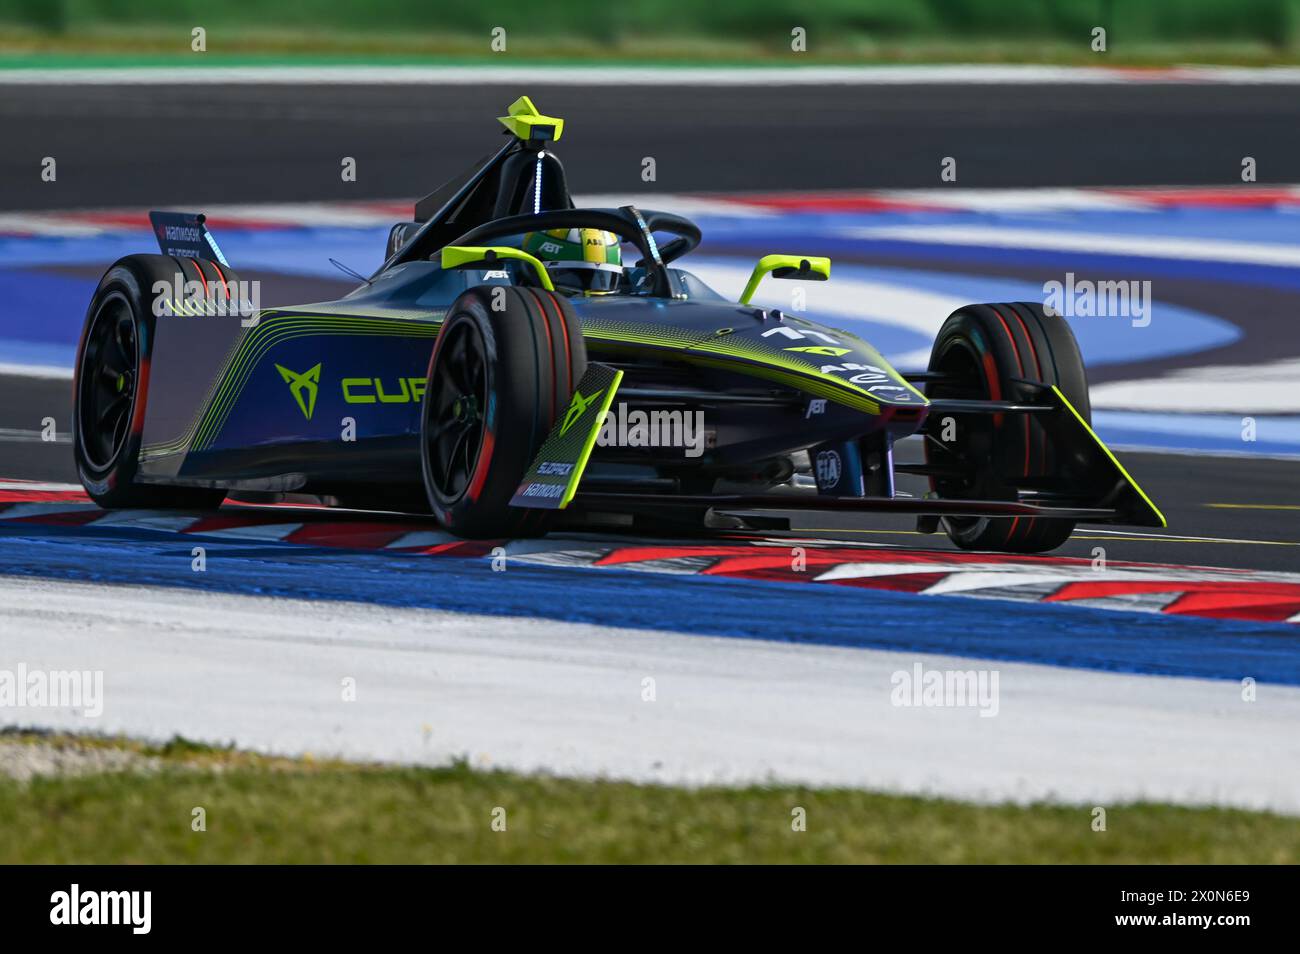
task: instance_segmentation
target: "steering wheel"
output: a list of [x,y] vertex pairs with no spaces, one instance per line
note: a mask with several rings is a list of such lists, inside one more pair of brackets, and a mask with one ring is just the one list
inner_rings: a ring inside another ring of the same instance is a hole
[[[558,210],[506,217],[483,224],[467,232],[447,245],[484,245],[496,238],[528,232],[559,229],[594,228],[610,232],[635,246],[642,256],[637,266],[646,268],[652,282],[652,293],[659,297],[672,297],[666,265],[697,247],[702,237],[698,226],[681,216],[652,210],[641,211],[630,205],[617,209],[580,209]],[[654,231],[668,232],[675,238],[660,246],[650,233]]]

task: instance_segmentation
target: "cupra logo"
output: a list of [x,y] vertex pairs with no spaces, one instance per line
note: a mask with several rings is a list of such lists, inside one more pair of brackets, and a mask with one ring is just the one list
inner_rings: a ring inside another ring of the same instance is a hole
[[560,435],[564,435],[570,428],[585,412],[588,407],[602,394],[604,389],[600,389],[585,397],[575,390],[573,397],[560,430]]
[[280,365],[274,365],[285,382],[289,384],[292,395],[307,420],[311,419],[316,401],[321,368],[319,363],[306,372],[301,374],[295,373]]

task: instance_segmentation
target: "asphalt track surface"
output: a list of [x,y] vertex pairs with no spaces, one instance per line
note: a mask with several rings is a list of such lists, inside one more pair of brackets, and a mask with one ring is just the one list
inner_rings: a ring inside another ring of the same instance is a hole
[[[525,90],[547,112],[572,118],[558,149],[576,192],[643,192],[642,158],[657,160],[656,187],[667,191],[938,187],[942,157],[958,159],[957,187],[1238,184],[1244,155],[1256,159],[1259,182],[1300,182],[1300,100],[1293,85],[921,85],[793,87],[576,87],[503,85],[259,86],[0,86],[0,119],[7,143],[0,153],[0,207],[5,210],[380,198],[423,194],[465,168],[466,152],[486,151],[484,117],[501,115],[505,105]],[[40,181],[41,160],[48,155],[58,160],[56,183]],[[339,163],[349,155],[357,160],[357,181],[343,183]]]
[[[656,157],[657,187],[672,192],[935,186],[941,157],[955,155],[962,187],[1122,184],[1228,183],[1237,181],[1243,154],[1257,159],[1260,181],[1300,181],[1300,102],[1291,86],[1141,85],[1108,86],[938,85],[872,87],[620,87],[604,93],[589,88],[530,86],[529,93],[551,113],[583,117],[567,129],[561,146],[572,188],[584,191],[643,191],[642,158]],[[373,198],[422,194],[464,168],[466,151],[482,148],[484,121],[518,92],[511,85],[476,86],[0,86],[0,116],[10,140],[0,159],[0,208],[11,210]],[[1109,558],[1268,570],[1300,567],[1300,496],[1292,462],[1127,453],[1123,458],[1170,519],[1167,532],[1083,528],[1061,554],[1085,556],[1104,545]],[[67,382],[0,378],[0,477],[73,481],[69,444],[39,442],[40,419],[52,415],[66,440],[70,397]],[[837,516],[801,519],[800,527],[851,539],[947,546],[942,537],[916,537],[905,519],[862,520]],[[268,282],[269,303],[326,297],[347,288],[343,283],[275,278]],[[39,182],[40,159],[52,155],[59,161],[57,182]],[[358,181],[342,183],[339,164],[345,155],[357,158]]]

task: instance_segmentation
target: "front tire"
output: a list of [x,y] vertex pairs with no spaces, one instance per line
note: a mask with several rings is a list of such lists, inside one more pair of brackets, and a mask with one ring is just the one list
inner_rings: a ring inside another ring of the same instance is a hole
[[[1048,314],[1039,303],[972,304],[953,313],[942,326],[933,347],[928,370],[946,375],[927,389],[932,398],[995,400],[1040,403],[1044,389],[1056,385],[1084,419],[1091,422],[1086,372],[1072,331],[1063,316]],[[926,463],[963,477],[931,477],[931,488],[939,497],[1015,501],[1021,487],[1050,489],[1061,477],[1061,461],[1042,424],[1032,414],[956,415],[956,440],[941,446],[926,440]],[[1008,518],[945,518],[942,522],[948,537],[962,549],[1032,553],[1053,550],[1068,540],[1075,526],[1074,521],[1031,517]]]
[[510,503],[527,469],[556,421],[563,416],[588,363],[580,324],[567,298],[545,290],[511,286],[479,286],[465,291],[450,307],[432,353],[421,419],[421,455],[426,491],[435,516],[451,533],[470,538],[496,538],[544,534],[553,511],[510,507]]

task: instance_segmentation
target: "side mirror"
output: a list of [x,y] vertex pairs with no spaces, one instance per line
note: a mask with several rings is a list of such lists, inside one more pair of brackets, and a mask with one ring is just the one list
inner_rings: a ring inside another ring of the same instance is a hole
[[525,262],[533,268],[542,287],[548,291],[554,291],[554,286],[542,262],[530,254],[520,249],[505,246],[483,247],[459,246],[448,246],[441,250],[441,265],[443,269],[471,269],[478,268],[495,269],[500,267],[502,259],[513,259]]
[[831,262],[828,257],[812,257],[776,254],[763,256],[757,263],[739,300],[743,304],[748,304],[764,276],[770,273],[774,279],[783,279],[824,281],[829,279]]

